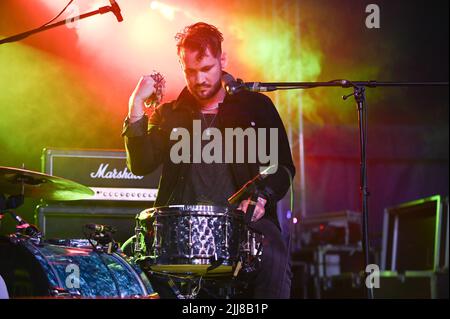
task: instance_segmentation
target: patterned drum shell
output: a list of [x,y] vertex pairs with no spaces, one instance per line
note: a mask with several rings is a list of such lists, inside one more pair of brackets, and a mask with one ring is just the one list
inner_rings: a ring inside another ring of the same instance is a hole
[[215,273],[231,272],[233,266],[238,260],[242,245],[247,238],[247,232],[243,220],[243,214],[224,207],[203,205],[174,205],[165,207],[151,208],[140,213],[137,218],[137,235],[145,235],[146,239],[145,244],[146,248],[143,254],[151,258],[153,265],[151,269],[170,272],[182,272],[203,273],[215,262],[219,262],[220,266],[214,269]]

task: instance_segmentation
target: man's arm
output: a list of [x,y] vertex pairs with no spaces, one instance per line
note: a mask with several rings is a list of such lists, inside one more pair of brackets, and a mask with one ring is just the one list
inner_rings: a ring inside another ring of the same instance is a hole
[[[262,187],[262,192],[255,203],[255,207],[252,218],[252,221],[256,221],[262,218],[265,214],[267,206],[275,206],[277,202],[283,198],[288,190],[295,173],[295,167],[293,163],[288,138],[282,121],[272,101],[267,96],[261,95],[262,101],[262,108],[264,111],[264,116],[270,120],[270,125],[265,126],[278,129],[278,152],[277,156],[278,162],[278,167],[276,172],[267,176],[264,180]],[[240,204],[238,208],[239,209],[246,213],[251,199],[245,199]],[[266,136],[267,145],[265,150],[269,149],[270,134],[270,129]]]
[[144,175],[150,173],[158,167],[162,162],[165,149],[166,140],[164,134],[160,128],[161,116],[160,112],[161,106],[154,110],[151,110],[150,121],[145,114],[145,108],[144,101],[155,92],[155,82],[151,76],[142,76],[139,81],[129,100],[129,107],[127,119],[125,121],[122,136],[124,136],[127,156],[127,165],[132,172],[137,175]]
[[291,182],[291,178],[293,179],[295,175],[295,167],[293,163],[291,151],[288,139],[284,125],[271,99],[266,96],[262,97],[266,103],[267,117],[271,119],[271,127],[278,129],[278,168],[276,172],[270,175],[264,180],[264,184],[266,187],[266,196],[269,202],[275,203],[284,197],[288,190]]
[[159,110],[157,110],[151,115],[150,120],[145,114],[141,119],[131,124],[128,118],[125,122],[123,133],[127,158],[127,165],[133,174],[138,175],[143,175],[151,173],[154,170],[162,163],[167,146],[166,142],[167,138],[166,134],[159,128]]

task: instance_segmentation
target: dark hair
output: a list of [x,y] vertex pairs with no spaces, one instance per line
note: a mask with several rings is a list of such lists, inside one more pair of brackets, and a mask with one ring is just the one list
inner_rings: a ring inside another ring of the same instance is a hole
[[183,31],[176,34],[175,38],[177,42],[177,52],[179,56],[181,49],[187,49],[192,50],[200,52],[199,53],[197,58],[200,59],[204,56],[208,47],[210,50],[211,54],[215,57],[222,52],[221,45],[222,40],[223,42],[223,36],[221,32],[214,26],[203,22],[199,22],[185,27]]

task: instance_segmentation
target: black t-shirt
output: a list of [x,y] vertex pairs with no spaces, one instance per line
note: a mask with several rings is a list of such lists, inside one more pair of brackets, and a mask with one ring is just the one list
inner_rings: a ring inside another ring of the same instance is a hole
[[[178,203],[172,204],[189,204],[193,205],[197,204],[227,206],[227,199],[234,193],[236,188],[231,171],[230,164],[221,162],[221,163],[211,162],[213,163],[204,163],[203,159],[198,163],[190,163],[187,170],[184,181],[180,186],[180,192],[177,197]],[[210,128],[218,128],[218,114],[200,114],[202,132]],[[202,140],[202,148],[211,141],[208,140]],[[222,155],[225,150],[225,142],[222,138]]]

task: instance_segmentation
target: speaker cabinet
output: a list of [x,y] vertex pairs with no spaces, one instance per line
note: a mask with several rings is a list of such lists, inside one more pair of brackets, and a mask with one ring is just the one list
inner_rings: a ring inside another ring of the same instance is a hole
[[438,271],[441,267],[441,259],[445,245],[443,241],[446,228],[443,217],[442,200],[440,195],[430,197],[402,204],[385,210],[383,232],[382,263],[382,269],[388,271],[396,271],[400,272],[409,271]]
[[122,243],[134,235],[135,221],[135,217],[138,213],[146,208],[141,206],[119,206],[117,202],[112,206],[85,206],[61,204],[42,204],[37,207],[35,213],[36,222],[46,239],[54,239],[58,238],[71,239],[85,238],[84,229],[84,224],[99,224],[113,226],[116,230],[114,237],[115,241]]

